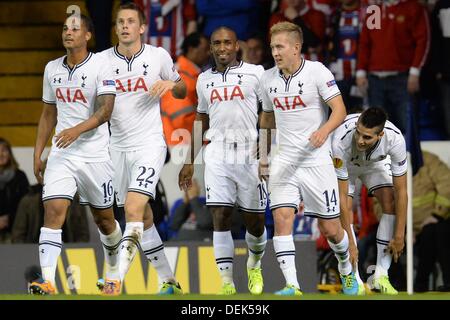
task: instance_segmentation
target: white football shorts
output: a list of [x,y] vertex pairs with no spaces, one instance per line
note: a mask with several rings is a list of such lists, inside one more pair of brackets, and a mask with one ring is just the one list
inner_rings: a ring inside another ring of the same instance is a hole
[[[222,206],[233,207],[237,205],[239,209],[246,212],[261,213],[265,212],[268,197],[265,182],[260,180],[258,176],[258,164],[256,160],[243,149],[241,149],[230,144],[224,158],[216,157],[225,150],[217,150],[223,147],[222,145],[215,145],[211,143],[206,148],[204,156],[205,162],[205,178],[206,202],[207,206]],[[230,160],[234,158],[235,164]]]
[[368,194],[372,196],[374,191],[380,188],[385,187],[393,187],[393,180],[392,176],[391,163],[389,159],[384,159],[384,160],[377,162],[372,163],[366,166],[362,167],[357,166],[350,164],[347,167],[348,174],[349,178],[348,183],[349,187],[348,194],[349,196],[353,197],[355,192],[355,182],[358,177],[368,190]]
[[305,215],[325,219],[332,219],[340,216],[338,185],[335,170],[333,164],[310,167],[300,167],[296,165],[284,163],[274,159],[270,165],[269,188],[269,198],[271,210],[283,207],[290,207],[296,210],[303,199],[305,209]]
[[44,182],[42,198],[45,201],[53,199],[64,199],[73,200],[74,195],[78,191],[80,198],[80,204],[87,205],[97,209],[105,209],[113,206],[114,196],[114,191],[112,181],[114,170],[111,160],[100,162],[85,162],[69,159],[62,157],[54,156],[49,157],[44,175]]
[[162,169],[164,165],[167,151],[167,147],[164,145],[161,146],[153,146],[148,149],[144,149],[133,151],[124,151],[110,150],[111,157],[115,170],[115,174],[113,178],[113,183],[116,194],[116,201],[118,206],[124,206],[126,198],[127,192],[137,192],[148,196],[154,200],[156,187],[159,180]]

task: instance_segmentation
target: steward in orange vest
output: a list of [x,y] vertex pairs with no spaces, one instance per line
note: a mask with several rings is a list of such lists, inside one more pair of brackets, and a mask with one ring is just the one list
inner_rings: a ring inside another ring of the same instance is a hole
[[166,93],[161,100],[161,113],[165,138],[168,145],[173,146],[182,143],[190,143],[190,141],[183,141],[183,139],[177,137],[177,133],[173,133],[178,129],[186,129],[180,130],[179,135],[184,135],[192,132],[193,123],[195,119],[198,98],[196,92],[196,85],[197,79],[201,71],[201,67],[207,64],[209,57],[209,42],[206,37],[198,33],[192,33],[184,39],[182,47],[183,55],[179,56],[175,65],[181,77],[185,82],[187,89],[187,96],[183,99],[175,99],[170,92]]

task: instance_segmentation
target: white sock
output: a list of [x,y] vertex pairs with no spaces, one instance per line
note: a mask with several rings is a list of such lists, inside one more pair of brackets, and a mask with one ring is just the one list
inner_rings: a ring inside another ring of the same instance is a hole
[[293,238],[292,234],[287,236],[273,236],[273,242],[274,250],[281,270],[284,276],[286,281],[286,285],[293,285],[297,288],[300,288],[297,277],[295,261],[295,247]]
[[[355,274],[356,280],[357,278],[358,285],[360,285],[364,284],[364,283],[360,277],[358,265],[356,265]],[[354,231],[354,227],[353,224],[350,224],[350,226],[353,237],[355,244],[356,246],[357,244],[356,235]]]
[[99,229],[98,231],[100,235],[100,239],[102,243],[104,254],[105,261],[106,265],[106,271],[105,278],[114,280],[118,280],[120,279],[118,263],[118,255],[119,251],[118,249],[120,242],[122,238],[122,234],[119,223],[115,220],[116,226],[114,231],[108,235],[104,235]]
[[214,253],[216,261],[217,266],[223,283],[230,283],[234,285],[233,276],[233,268],[234,248],[234,244],[232,236],[231,231],[226,231],[222,232],[214,231],[213,234],[213,239]]
[[127,222],[126,225],[122,240],[121,240],[119,248],[119,274],[121,282],[124,278],[129,269],[135,255],[139,246],[139,242],[141,241],[143,232],[143,222]]
[[43,279],[50,282],[55,286],[55,276],[58,258],[61,252],[62,244],[62,229],[52,229],[44,227],[41,227],[40,231],[39,246],[39,256]]
[[342,240],[338,243],[335,244],[330,241],[327,239],[328,243],[335,254],[336,259],[337,257],[338,263],[338,269],[341,275],[347,275],[351,273],[352,271],[352,267],[349,258],[349,250],[348,252],[349,245],[349,241],[348,236],[346,231],[344,229],[344,236]]
[[247,231],[245,237],[246,241],[249,251],[249,256],[247,262],[247,269],[254,268],[261,268],[261,260],[264,254],[265,249],[267,241],[267,235],[265,227],[262,236],[256,237]]
[[164,246],[159,234],[154,224],[150,228],[144,231],[143,236],[141,242],[141,246],[143,251],[147,258],[151,263],[156,270],[160,280],[160,282],[176,282],[173,272],[170,266],[164,251]]
[[375,272],[374,277],[375,279],[381,276],[388,276],[388,270],[391,264],[392,260],[392,255],[389,253],[384,251],[387,247],[391,239],[393,238],[395,222],[395,215],[383,214],[381,218],[378,226],[376,238],[377,248],[377,260]]

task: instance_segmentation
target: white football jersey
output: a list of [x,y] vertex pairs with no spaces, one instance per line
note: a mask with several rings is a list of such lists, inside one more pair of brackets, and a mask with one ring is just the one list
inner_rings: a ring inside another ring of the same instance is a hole
[[242,143],[255,142],[257,138],[258,105],[261,99],[259,81],[264,71],[262,66],[245,63],[241,61],[238,65],[226,69],[223,73],[219,72],[212,68],[207,70],[199,75],[196,87],[198,98],[198,103],[197,112],[209,115],[209,129],[206,133],[206,138],[214,142],[221,141]]
[[264,73],[261,82],[263,102],[263,111],[268,112],[274,112],[278,138],[278,152],[274,155],[281,161],[303,167],[308,167],[332,163],[331,154],[331,137],[319,148],[313,147],[309,141],[310,136],[326,122],[328,117],[328,107],[324,108],[322,98],[325,102],[341,94],[333,75],[322,63],[302,59],[302,63],[298,70],[286,79],[278,67],[271,68]]
[[[56,105],[57,111],[56,135],[65,129],[73,127],[89,118],[95,113],[94,108],[97,96],[108,94],[115,95],[116,91],[113,73],[108,62],[100,58],[98,54],[89,53],[85,60],[71,68],[67,65],[66,56],[51,61],[46,65],[43,80],[43,102]],[[98,162],[110,159],[108,149],[109,139],[108,124],[104,123],[98,127],[80,135],[78,139],[64,149],[56,147],[54,137],[50,156],[58,154],[71,159],[87,162]]]
[[337,173],[339,179],[348,179],[348,171],[352,166],[360,167],[364,167],[376,162],[382,161],[389,156],[391,161],[392,176],[401,176],[405,174],[407,170],[407,153],[405,140],[400,130],[393,124],[389,121],[385,121],[384,134],[378,142],[369,150],[361,152],[357,150],[354,135],[356,128],[356,122],[361,114],[349,114],[343,122],[333,133],[332,146],[334,163]]
[[117,45],[100,53],[110,62],[115,77],[117,93],[114,110],[110,122],[111,138],[110,145],[111,149],[122,151],[140,150],[156,144],[165,145],[160,112],[160,98],[151,96],[148,91],[157,80],[165,80],[179,81],[181,79],[174,67],[172,59],[165,49],[145,44],[138,52],[129,59],[118,52]]

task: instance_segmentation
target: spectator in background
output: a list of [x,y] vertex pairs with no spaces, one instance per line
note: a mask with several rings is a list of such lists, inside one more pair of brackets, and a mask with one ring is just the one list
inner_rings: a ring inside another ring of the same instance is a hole
[[[209,49],[209,42],[207,38],[199,33],[196,32],[189,35],[184,39],[182,47],[182,54],[178,58],[175,67],[186,85],[187,93],[185,99],[175,99],[171,92],[167,92],[161,99],[161,112],[163,123],[164,134],[166,139],[166,143],[170,146],[180,143],[179,139],[173,136],[173,132],[178,129],[184,129],[191,133],[195,118],[197,103],[196,85],[198,76],[202,68],[208,63],[210,54]],[[181,143],[190,143],[190,141],[181,141]]]
[[413,178],[413,224],[416,237],[415,252],[417,253],[418,261],[415,283],[415,291],[423,292],[429,290],[429,277],[435,266],[437,261],[441,268],[443,279],[443,286],[437,289],[440,291],[450,291],[450,187],[449,183],[450,179],[450,168],[435,155],[428,152],[423,152],[424,164]]
[[185,36],[197,31],[196,13],[194,0],[154,0],[150,1],[144,0],[137,0],[133,1],[144,11],[148,23],[144,42],[157,47],[162,47],[169,52],[174,60],[181,52],[181,46]]
[[272,15],[269,22],[269,29],[275,24],[279,22],[286,21],[294,23],[301,27],[303,34],[304,42],[303,40],[302,52],[307,60],[322,60],[322,53],[326,29],[326,18],[323,13],[310,7],[305,0],[285,0],[283,4],[280,7],[280,11]]
[[240,47],[242,51],[242,60],[245,62],[257,65],[262,65],[265,70],[270,69],[274,64],[269,52],[270,48],[265,41],[263,36],[259,35],[255,35],[248,38],[246,42],[241,42]]
[[358,51],[356,81],[357,85],[364,92],[368,90],[369,106],[374,107],[381,107],[387,112],[391,121],[405,134],[407,129],[407,113],[410,97],[419,91],[419,77],[421,69],[425,62],[427,56],[429,44],[429,32],[428,17],[426,9],[416,1],[405,1],[393,0],[381,3],[381,22],[379,27],[370,23],[374,21],[373,14],[366,17],[361,31]]
[[329,55],[330,69],[335,76],[337,84],[341,92],[348,113],[363,106],[363,98],[361,93],[355,83],[356,69],[356,62],[359,36],[361,25],[365,13],[361,9],[359,0],[342,0],[340,6],[332,17],[330,40],[328,45]]
[[441,113],[443,116],[443,122],[447,138],[450,139],[450,58],[450,0],[438,0],[436,3],[431,15],[432,37],[432,57],[431,61],[434,66],[435,74],[438,82],[440,101]]
[[200,196],[200,187],[196,179],[193,179],[192,187],[185,192],[184,190],[183,199],[178,199],[174,204],[171,211],[169,223],[169,232],[171,240],[212,240],[211,237],[213,229],[213,223],[212,216],[209,212],[205,204],[207,199],[203,196]]
[[10,242],[11,230],[14,222],[19,201],[28,192],[29,183],[25,173],[21,170],[20,170],[17,162],[12,152],[11,144],[6,140],[0,137],[0,242]]
[[[42,184],[37,184],[30,187],[30,191],[23,197],[19,203],[15,221],[12,229],[12,233],[11,237],[12,243],[39,243],[40,230],[44,221],[44,208],[42,200]],[[70,205],[66,220],[62,228],[63,232],[62,237],[64,243],[73,242],[89,242],[89,229],[87,217],[85,209],[79,203],[79,197],[77,194]]]
[[155,190],[155,199],[150,199],[149,203],[153,213],[153,222],[162,240],[164,241],[168,240],[168,227],[167,222],[169,214],[168,205],[165,190],[161,180],[159,180]]
[[[169,220],[169,232],[170,240],[207,240],[212,241],[213,221],[211,214],[206,206],[206,197],[201,195],[200,187],[196,179],[193,179],[191,188],[184,192],[183,199],[178,199],[173,205]],[[245,227],[243,218],[236,206],[233,210],[231,220],[232,218],[231,232],[234,239],[245,239]]]
[[225,26],[235,31],[237,35],[238,40],[246,41],[250,36],[258,32],[262,26],[259,25],[260,19],[259,14],[262,10],[261,6],[263,2],[252,0],[229,0],[225,1],[221,0],[196,0],[196,6],[198,15],[201,16],[203,28],[199,28],[209,39],[213,31],[222,26]]

